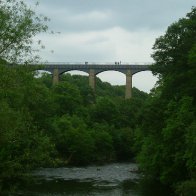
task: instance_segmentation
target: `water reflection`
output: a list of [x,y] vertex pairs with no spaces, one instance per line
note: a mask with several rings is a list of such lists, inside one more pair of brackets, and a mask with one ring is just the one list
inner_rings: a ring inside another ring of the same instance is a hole
[[25,188],[25,190],[21,191],[20,195],[39,196],[53,196],[51,195],[59,196],[63,195],[70,196],[131,196],[136,196],[143,195],[148,196],[156,195],[163,196],[163,190],[159,194],[156,190],[156,187],[151,186],[151,191],[149,192],[141,187],[140,179],[140,175],[136,172],[137,168],[137,165],[132,163],[117,163],[101,166],[80,167],[60,168],[53,168],[41,169],[34,172],[34,174],[36,181],[29,186]]

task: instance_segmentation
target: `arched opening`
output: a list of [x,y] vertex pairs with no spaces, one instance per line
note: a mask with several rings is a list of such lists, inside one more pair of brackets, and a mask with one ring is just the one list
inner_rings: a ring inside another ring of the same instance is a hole
[[77,75],[88,76],[89,74],[83,71],[76,70],[73,70],[69,71],[62,73],[64,74]]
[[153,75],[151,71],[141,71],[143,72],[139,72],[133,75],[132,81],[133,87],[135,87],[140,90],[145,92],[149,93],[152,88],[153,88],[156,83],[158,79],[157,77],[153,76]]
[[75,70],[70,70],[72,71],[67,71],[60,74],[59,77],[60,81],[65,81],[77,84],[80,86],[80,84],[83,85],[88,85],[89,81],[89,77],[88,76],[89,74],[83,71]]
[[43,70],[37,70],[35,71],[34,72],[34,77],[38,80],[39,80],[49,88],[52,86],[52,77],[53,77],[51,72]]
[[37,70],[33,72],[35,78],[39,78],[45,75],[52,75],[52,73],[48,71],[42,70]]
[[125,90],[126,78],[125,74],[115,70],[108,70],[101,72],[97,74],[96,81],[96,93],[100,95],[100,96],[104,96],[107,94],[108,96],[112,96],[121,97],[121,98],[125,96]]
[[110,83],[112,85],[125,85],[126,81],[126,79],[125,74],[122,73],[118,71],[105,71],[103,72],[102,72],[98,74],[97,73],[97,77],[101,79],[101,81]]

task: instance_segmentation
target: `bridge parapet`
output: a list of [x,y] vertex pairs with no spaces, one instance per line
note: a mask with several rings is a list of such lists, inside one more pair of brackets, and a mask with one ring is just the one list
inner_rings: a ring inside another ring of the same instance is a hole
[[[93,69],[95,74],[96,75],[102,72],[107,71],[118,71],[123,73],[126,74],[127,70],[132,70],[132,74],[134,74],[138,72],[143,71],[149,70],[149,65],[151,64],[128,64],[120,63],[122,64],[108,63],[99,63],[101,64],[93,63],[87,63],[87,61],[84,65],[84,63],[51,63],[33,64],[29,66],[37,66],[42,69],[50,72],[53,73],[54,69],[58,69],[59,74],[61,74],[65,72],[74,70],[83,71],[87,73],[89,73],[90,69]],[[41,66],[38,66],[39,65]]]

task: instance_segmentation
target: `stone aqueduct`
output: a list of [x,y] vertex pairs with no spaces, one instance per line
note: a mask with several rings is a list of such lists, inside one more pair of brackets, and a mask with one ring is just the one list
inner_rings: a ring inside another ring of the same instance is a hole
[[[59,81],[59,75],[63,74],[65,72],[76,70],[85,72],[89,74],[89,84],[92,89],[95,90],[95,83],[96,75],[102,72],[107,71],[118,71],[126,75],[126,82],[125,95],[125,99],[127,99],[131,98],[132,94],[132,76],[136,73],[143,71],[150,70],[148,65],[125,64],[117,63],[119,62],[105,64],[89,63],[85,62],[85,63],[46,63],[39,66],[39,69],[52,73],[53,77],[53,84],[57,84]],[[31,65],[34,66],[36,65]]]

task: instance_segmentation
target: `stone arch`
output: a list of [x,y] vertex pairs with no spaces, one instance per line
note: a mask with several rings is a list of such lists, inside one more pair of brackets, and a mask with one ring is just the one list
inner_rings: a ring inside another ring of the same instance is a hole
[[[121,71],[120,69],[118,70],[113,69],[111,70],[103,70],[99,72],[99,74],[105,72],[111,71],[115,73],[119,72],[118,73],[118,74],[120,73],[122,77],[123,84],[125,84],[125,99],[127,99],[131,98],[132,94],[132,75],[131,71],[132,73],[131,69],[129,69]],[[117,86],[117,83],[116,84]]]
[[149,93],[152,88],[153,88],[156,83],[158,79],[157,77],[153,76],[152,72],[149,70],[145,70],[143,71],[139,71],[133,74],[133,87],[134,85],[137,89],[138,88],[143,91]]
[[35,77],[38,78],[36,77],[41,77],[42,75],[46,73],[50,75],[52,75],[52,72],[51,71],[47,71],[43,69],[37,69],[33,71]]
[[[125,85],[126,83],[126,77],[125,73],[122,72],[118,70],[105,70],[101,71],[97,73],[96,72],[96,76],[100,78],[103,82],[104,81],[111,83],[113,85]],[[111,78],[109,78],[109,74],[111,74]],[[119,80],[116,80],[117,79]]]
[[125,70],[117,69],[104,69],[96,71],[96,75],[106,72],[112,71],[113,72],[118,72],[124,74],[126,74]]
[[61,72],[59,75],[59,79],[60,81],[63,77],[63,74],[65,76],[66,74],[70,74],[69,75],[74,77],[74,76],[78,77],[76,76],[85,76],[89,77],[89,73],[87,71],[73,70],[68,70],[64,72]]
[[63,72],[59,73],[59,75],[66,74],[66,73],[70,73],[72,75],[83,75],[87,76],[90,74],[86,71],[82,70],[77,70],[79,69],[75,70],[69,69],[71,70],[67,70]]

